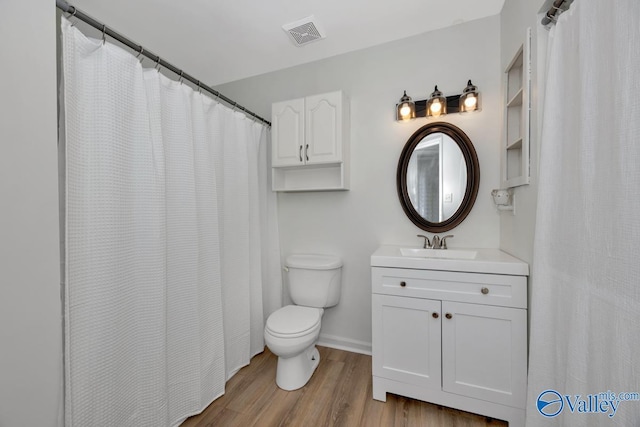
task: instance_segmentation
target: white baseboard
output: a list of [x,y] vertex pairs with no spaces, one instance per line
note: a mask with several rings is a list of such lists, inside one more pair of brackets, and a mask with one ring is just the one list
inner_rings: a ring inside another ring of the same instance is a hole
[[368,355],[372,355],[371,349],[372,347],[370,342],[365,342],[346,338],[332,335],[321,334],[317,343],[317,345],[342,350]]

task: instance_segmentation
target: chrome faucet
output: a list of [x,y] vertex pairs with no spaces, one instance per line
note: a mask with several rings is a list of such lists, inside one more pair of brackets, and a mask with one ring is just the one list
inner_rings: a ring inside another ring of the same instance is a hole
[[428,237],[424,235],[417,235],[417,237],[419,237],[424,238],[424,242],[423,247],[425,249],[430,248],[432,247]]
[[434,236],[433,239],[433,249],[447,249],[446,239],[448,238],[452,238],[455,236],[451,235],[447,235],[439,239],[439,236]]
[[417,235],[417,237],[424,238],[424,243],[423,248],[428,249],[426,248],[433,249],[447,249],[446,239],[455,237],[452,235],[447,235],[441,238],[437,235],[433,236],[430,242],[428,237],[424,235]]

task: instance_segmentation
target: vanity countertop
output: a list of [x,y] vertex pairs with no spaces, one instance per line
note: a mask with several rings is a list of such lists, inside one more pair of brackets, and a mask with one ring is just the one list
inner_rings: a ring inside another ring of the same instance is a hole
[[400,268],[466,272],[529,276],[529,264],[498,249],[464,249],[468,251],[476,251],[475,259],[461,259],[441,257],[448,250],[438,250],[440,256],[436,258],[413,256],[403,256],[400,250],[408,246],[382,245],[371,257],[371,267],[378,267]]

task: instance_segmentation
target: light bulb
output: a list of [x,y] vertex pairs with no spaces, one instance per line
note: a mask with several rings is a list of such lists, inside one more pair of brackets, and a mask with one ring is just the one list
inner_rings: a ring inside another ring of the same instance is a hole
[[442,105],[440,101],[439,100],[435,100],[431,105],[430,108],[431,112],[435,115],[439,114],[442,108]]
[[411,113],[411,109],[408,103],[404,103],[401,107],[400,110],[400,114],[403,119],[405,119],[409,117]]
[[469,110],[474,110],[477,104],[477,97],[472,95],[465,97],[464,103],[465,107]]

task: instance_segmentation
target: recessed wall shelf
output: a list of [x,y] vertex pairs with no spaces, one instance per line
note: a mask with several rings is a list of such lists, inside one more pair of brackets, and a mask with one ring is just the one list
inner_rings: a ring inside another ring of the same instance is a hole
[[530,108],[530,77],[531,71],[530,60],[531,30],[527,29],[524,43],[519,48],[504,72],[504,95],[505,99],[503,148],[502,153],[502,179],[504,188],[509,188],[529,184],[530,176],[530,150],[529,146]]
[[523,97],[523,92],[524,92],[522,88],[520,88],[517,92],[507,103],[507,108],[522,105]]
[[518,149],[522,148],[522,146],[523,138],[518,138],[517,140],[512,142],[511,144],[507,145],[506,149],[509,150],[514,149]]

